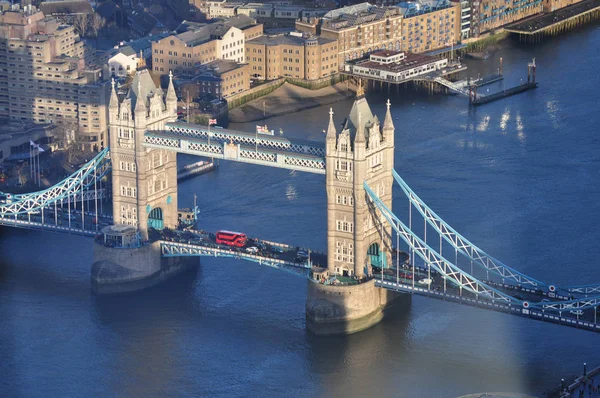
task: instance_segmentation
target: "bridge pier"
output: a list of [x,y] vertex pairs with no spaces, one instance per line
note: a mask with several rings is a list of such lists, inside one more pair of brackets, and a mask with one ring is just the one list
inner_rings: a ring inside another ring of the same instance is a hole
[[158,284],[184,271],[199,266],[199,259],[195,257],[177,257],[163,258],[161,254],[160,243],[156,242],[146,244],[139,247],[123,248],[106,246],[104,242],[94,241],[94,261],[91,271],[91,278],[92,290],[99,295],[124,293],[142,290]]
[[380,322],[386,314],[386,310],[395,299],[410,300],[410,295],[395,292],[375,287],[375,280],[371,280],[355,285],[346,285],[336,286],[323,284],[309,280],[307,290],[306,313],[306,326],[309,331],[317,335],[335,335],[350,334],[362,331],[371,327]]

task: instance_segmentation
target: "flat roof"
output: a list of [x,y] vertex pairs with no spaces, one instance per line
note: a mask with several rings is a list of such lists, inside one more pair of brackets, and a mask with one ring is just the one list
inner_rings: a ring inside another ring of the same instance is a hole
[[352,62],[348,62],[358,66],[371,69],[380,70],[397,73],[420,66],[440,61],[441,59],[420,54],[405,52],[405,58],[399,62],[384,64],[366,59],[359,60]]
[[[288,45],[294,45],[301,46],[305,44],[307,40],[311,39],[290,35],[276,35],[274,36],[260,36],[256,38],[246,41],[247,44],[260,44],[270,46],[285,44]],[[330,43],[336,40],[319,37],[315,37],[311,40],[317,40],[320,45]]]

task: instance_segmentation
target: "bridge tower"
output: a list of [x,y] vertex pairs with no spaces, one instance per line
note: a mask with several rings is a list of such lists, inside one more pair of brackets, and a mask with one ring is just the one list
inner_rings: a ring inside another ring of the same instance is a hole
[[115,89],[115,84],[113,80],[109,109],[109,141],[111,150],[112,172],[113,211],[114,223],[134,226],[138,229],[143,240],[147,239],[149,226],[157,229],[177,227],[177,166],[175,153],[160,149],[148,149],[143,146],[144,134],[147,130],[163,130],[166,123],[175,121],[177,117],[177,99],[173,85],[171,73],[169,77],[169,86],[165,96],[161,87],[155,84],[148,70],[143,66],[138,69],[124,98],[120,99]]
[[394,129],[388,100],[386,114],[382,127],[379,120],[371,111],[360,84],[357,95],[349,115],[337,132],[331,109],[326,138],[326,166],[328,273],[332,275],[353,276],[361,282],[338,285],[325,284],[312,281],[307,286],[306,321],[307,328],[316,334],[327,335],[355,333],[373,326],[384,318],[384,309],[398,298],[398,294],[375,286],[375,280],[365,278],[372,275],[372,266],[385,267],[391,264],[391,226],[369,204],[364,187],[366,181],[386,205],[391,209],[394,157]]
[[382,127],[377,116],[373,115],[365,97],[362,86],[359,86],[356,99],[338,134],[331,109],[326,139],[326,163],[328,266],[329,274],[354,276],[360,279],[371,273],[371,265],[384,267],[391,264],[391,226],[381,217],[377,216],[373,209],[369,207],[363,184],[366,181],[388,207],[392,208],[392,193],[394,158],[394,127],[390,111],[390,104],[388,99],[386,116]]

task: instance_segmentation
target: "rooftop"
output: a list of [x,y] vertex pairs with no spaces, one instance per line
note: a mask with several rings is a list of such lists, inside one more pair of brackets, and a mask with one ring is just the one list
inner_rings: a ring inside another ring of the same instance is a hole
[[72,1],[60,1],[44,2],[39,5],[40,10],[46,15],[59,14],[59,15],[74,14],[85,14],[93,12],[92,6],[88,1],[84,0],[76,0]]
[[202,66],[208,67],[214,74],[220,75],[242,67],[247,64],[240,64],[235,61],[230,60],[226,60],[220,59],[222,60],[216,60],[205,64]]
[[[371,61],[370,58],[366,58],[347,62],[361,67],[397,73],[434,62],[438,62],[440,58],[406,52],[404,52],[405,58],[400,61],[387,64]],[[387,51],[381,51],[371,55],[384,56],[389,56],[398,54],[398,52],[385,50]],[[382,55],[385,53],[390,53],[386,55]]]
[[195,46],[208,41],[216,37],[221,37],[229,31],[233,27],[240,29],[244,29],[251,26],[255,25],[255,21],[251,18],[245,15],[239,15],[222,22],[217,22],[200,26],[196,28],[190,24],[190,29],[176,36],[190,46]]
[[[272,46],[284,44],[285,45],[293,45],[300,46],[304,45],[307,40],[307,38],[290,35],[276,35],[274,36],[260,36],[256,38],[250,40],[245,43],[250,44],[260,44],[268,46]],[[336,40],[319,37],[313,37],[312,40],[317,40],[319,44],[324,44],[333,42]]]

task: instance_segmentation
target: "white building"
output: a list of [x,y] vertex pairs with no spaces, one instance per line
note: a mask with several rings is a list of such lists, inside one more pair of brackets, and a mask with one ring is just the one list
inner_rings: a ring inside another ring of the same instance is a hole
[[384,50],[370,54],[369,58],[354,61],[346,62],[344,66],[344,70],[356,76],[360,76],[368,78],[393,82],[401,82],[409,80],[417,76],[426,74],[446,68],[448,64],[448,59],[440,59],[419,54],[415,54],[388,50]]

